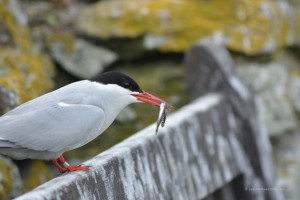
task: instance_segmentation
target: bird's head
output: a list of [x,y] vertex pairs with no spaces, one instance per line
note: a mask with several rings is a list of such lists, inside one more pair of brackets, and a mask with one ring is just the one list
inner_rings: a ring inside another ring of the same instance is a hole
[[171,105],[165,101],[153,95],[142,90],[136,82],[130,77],[120,72],[112,71],[111,72],[107,72],[102,74],[97,78],[93,80],[104,84],[110,84],[115,86],[115,93],[118,90],[119,93],[125,94],[129,97],[133,104],[134,103],[143,102],[151,105],[159,107],[161,103],[166,103],[167,105],[167,109],[171,109]]

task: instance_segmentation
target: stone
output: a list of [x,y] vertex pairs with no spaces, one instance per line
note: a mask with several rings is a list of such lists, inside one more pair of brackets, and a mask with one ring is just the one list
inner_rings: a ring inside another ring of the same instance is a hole
[[50,59],[45,55],[27,52],[22,52],[18,50],[6,49],[0,49],[0,66],[2,75],[0,78],[0,85],[1,91],[4,95],[0,99],[2,99],[0,102],[6,103],[0,107],[6,108],[2,111],[7,111],[13,107],[30,100],[45,93],[49,91],[53,88],[52,78],[54,74],[54,70],[53,65]]
[[39,52],[31,40],[30,31],[27,25],[27,19],[18,5],[18,1],[10,1],[4,0],[0,2],[0,27],[4,27],[8,36],[7,38],[11,39],[11,42],[5,42],[6,45],[1,45],[0,50],[0,94],[1,92],[0,101],[0,108],[1,114],[20,104],[30,100],[45,93],[53,88],[53,83],[52,79],[54,75],[54,66],[50,59],[44,54]]
[[289,95],[289,100],[290,100],[293,107],[297,113],[298,114],[300,114],[300,104],[299,100],[300,96],[300,76],[297,74],[300,72],[295,73],[291,75],[289,81],[289,85],[290,85],[288,93]]
[[122,1],[111,0],[113,1],[101,1],[87,7],[76,20],[73,27],[81,34],[87,36],[104,40],[114,38],[143,38],[143,44],[145,49],[157,49],[164,52],[182,52],[189,48],[198,40],[208,37],[216,37],[230,49],[250,55],[264,53],[271,53],[282,47],[299,44],[299,35],[300,31],[297,23],[300,19],[300,4],[290,2],[284,1],[246,0],[210,1],[163,0],[159,1],[140,0]]
[[18,96],[12,91],[0,86],[0,112],[1,114],[4,113],[9,110],[13,108],[18,104],[19,100]]
[[96,76],[102,72],[112,63],[117,60],[117,55],[111,51],[102,47],[95,46],[83,40],[78,39],[74,39],[73,49],[69,50],[65,45],[65,43],[59,41],[55,41],[50,44],[51,53],[55,60],[67,71],[73,75],[79,78],[84,79],[88,79],[92,78]]
[[[290,102],[288,95],[289,82],[290,76],[288,67],[281,64],[277,62],[271,62],[267,63],[256,63],[244,64],[240,65],[237,69],[237,73],[243,81],[254,93],[256,97],[256,101],[258,112],[261,117],[263,124],[267,131],[270,136],[276,136],[283,133],[297,129],[298,125],[297,126],[298,121],[294,111],[293,106]],[[296,83],[296,79],[292,82]]]
[[300,149],[299,145],[300,139],[300,133],[298,129],[296,131],[273,138],[272,142],[274,153],[274,158],[276,162],[276,172],[279,178],[278,181],[278,186],[282,191],[285,197],[285,199],[289,199],[294,200],[298,199],[300,194],[298,187],[300,183],[300,173],[299,175],[300,167],[300,163],[297,158],[300,156]]
[[70,0],[72,1],[20,1],[21,4],[25,13],[27,14],[33,40],[42,48],[48,51],[48,52],[56,62],[75,77],[83,79],[88,79],[93,77],[104,70],[109,65],[119,58],[117,54],[106,48],[94,44],[94,42],[89,42],[79,38],[75,35],[71,25],[78,15],[86,6],[87,2]]
[[22,184],[21,176],[17,167],[10,159],[0,155],[0,198],[3,199],[11,199],[16,197],[21,194]]
[[67,26],[71,24],[77,16],[79,12],[81,12],[85,6],[85,2],[72,0],[70,1],[28,1],[20,1],[24,12],[25,12],[32,27],[33,28],[37,26],[49,26],[50,28],[57,27],[61,27],[68,28]]
[[50,169],[44,161],[34,160],[23,160],[25,161],[20,161],[18,162],[22,179],[23,184],[22,189],[22,193],[28,192],[29,191],[40,185],[45,182],[50,180],[53,177],[50,171]]

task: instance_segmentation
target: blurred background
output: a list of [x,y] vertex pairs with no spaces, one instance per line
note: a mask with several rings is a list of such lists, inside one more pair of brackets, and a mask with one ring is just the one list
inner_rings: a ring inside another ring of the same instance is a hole
[[[287,199],[299,199],[300,171],[300,137],[299,133],[300,95],[300,0],[125,0],[55,0],[51,1],[41,0],[0,0],[0,115],[29,100],[60,87],[75,81],[92,78],[106,71],[116,70],[124,72],[134,78],[143,89],[168,101],[174,106],[174,111],[189,102],[185,71],[183,64],[184,53],[199,40],[209,40],[227,47],[235,61],[236,73],[253,93],[260,118],[269,135],[272,144],[278,184]],[[158,111],[146,105],[133,105],[123,111],[112,126],[98,138],[83,148],[66,153],[66,157],[72,165],[78,164],[96,155],[141,129],[156,121]],[[8,158],[0,157],[0,199],[25,192],[50,179],[58,174],[49,163],[38,161],[12,161]]]

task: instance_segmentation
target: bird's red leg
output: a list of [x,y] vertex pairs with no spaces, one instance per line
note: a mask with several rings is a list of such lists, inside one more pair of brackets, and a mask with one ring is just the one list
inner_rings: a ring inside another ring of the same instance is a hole
[[60,173],[64,173],[68,170],[59,165],[60,164],[56,161],[58,160],[53,159],[55,160],[52,160],[52,163],[57,167],[60,172]]
[[61,162],[63,164],[66,162],[64,157],[63,156],[62,154],[57,160]]
[[[66,170],[62,172],[60,171],[62,173],[66,172],[81,171],[88,171],[89,168],[86,166],[72,166],[67,162],[65,160],[63,156],[61,155],[57,160],[61,162],[61,163],[65,168],[62,169]],[[63,168],[61,166],[59,167]]]

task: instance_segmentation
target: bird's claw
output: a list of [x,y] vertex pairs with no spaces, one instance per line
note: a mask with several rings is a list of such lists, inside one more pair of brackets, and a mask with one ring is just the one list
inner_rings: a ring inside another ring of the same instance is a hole
[[66,168],[62,170],[60,170],[60,173],[72,172],[77,171],[87,171],[89,170],[89,166],[80,166],[82,165],[76,166],[70,166],[72,165],[69,166]]
[[77,166],[85,166],[89,168],[91,168],[91,166],[89,165],[84,164],[81,164]]

